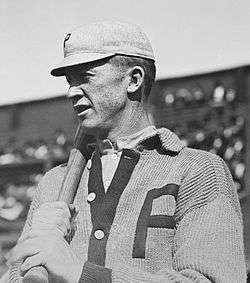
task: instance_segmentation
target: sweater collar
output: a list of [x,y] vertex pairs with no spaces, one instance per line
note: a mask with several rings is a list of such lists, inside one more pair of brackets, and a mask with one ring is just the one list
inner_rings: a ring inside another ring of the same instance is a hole
[[177,135],[168,129],[166,128],[160,128],[156,130],[159,137],[163,147],[167,150],[174,152],[179,152],[187,145],[182,141],[181,141]]
[[118,140],[116,144],[112,144],[109,140],[98,140],[97,145],[99,149],[102,154],[107,154],[116,152],[120,151],[125,148],[129,149],[133,149],[140,145],[143,142],[155,136],[158,136],[160,140],[162,145],[166,150],[174,152],[178,152],[186,146],[184,142],[181,141],[175,133],[166,128],[160,128],[158,129],[153,126],[149,126],[138,132],[132,135],[122,137]]
[[[138,141],[137,146],[150,138],[155,137],[153,136],[158,136],[163,147],[167,150],[173,152],[179,152],[187,145],[182,141],[181,141],[177,135],[168,129],[166,128],[158,128],[158,129],[153,126],[149,127],[144,129],[145,133],[145,134],[140,136],[140,140]],[[147,128],[147,132],[146,130]]]

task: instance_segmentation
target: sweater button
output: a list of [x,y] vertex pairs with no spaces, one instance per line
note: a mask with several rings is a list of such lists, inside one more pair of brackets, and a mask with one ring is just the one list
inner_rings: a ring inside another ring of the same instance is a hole
[[105,235],[103,231],[101,230],[96,230],[94,234],[95,238],[99,240],[103,239]]
[[88,170],[90,170],[92,166],[92,162],[90,158],[87,163],[87,166],[86,166]]
[[89,193],[87,197],[87,201],[90,202],[94,201],[96,197],[96,194],[94,192],[90,192],[92,193]]

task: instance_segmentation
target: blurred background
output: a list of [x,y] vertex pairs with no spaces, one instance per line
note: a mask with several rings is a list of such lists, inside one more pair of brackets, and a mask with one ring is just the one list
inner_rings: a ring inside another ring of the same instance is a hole
[[7,270],[5,256],[15,244],[21,231],[36,186],[44,173],[54,166],[66,162],[73,140],[78,121],[72,111],[70,103],[65,98],[67,87],[64,78],[52,78],[49,74],[50,69],[62,59],[62,39],[73,27],[98,20],[113,19],[128,21],[139,24],[149,36],[155,51],[157,70],[157,79],[150,96],[150,113],[157,127],[167,127],[174,131],[188,146],[203,149],[219,155],[225,160],[232,174],[235,186],[238,192],[244,219],[244,235],[247,265],[250,272],[250,140],[250,49],[249,34],[250,2],[242,0],[238,1],[225,0],[204,2],[194,0],[184,1],[160,0],[155,3],[149,0],[137,1],[127,0],[93,1],[87,4],[83,1],[53,0],[33,1],[29,0],[17,1],[0,0],[1,51],[0,78],[1,95],[0,100],[0,276]]

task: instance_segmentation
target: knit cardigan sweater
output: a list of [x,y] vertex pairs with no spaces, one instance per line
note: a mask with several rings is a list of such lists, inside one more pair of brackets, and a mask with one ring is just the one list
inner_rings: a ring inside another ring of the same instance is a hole
[[[83,268],[80,282],[192,282],[241,283],[246,282],[242,226],[242,218],[238,199],[229,170],[221,158],[213,154],[204,151],[188,148],[180,141],[176,135],[165,128],[157,129],[157,135],[141,142],[139,146],[133,150],[124,149],[119,164],[112,181],[106,193],[103,186],[101,162],[97,151],[92,157],[92,167],[84,170],[74,201],[75,206],[79,209],[76,232],[70,244],[83,263]],[[30,229],[33,213],[42,203],[57,200],[66,167],[62,165],[50,170],[43,178],[38,187],[30,209],[23,233]],[[10,282],[15,282],[17,272],[13,267],[10,277]],[[95,200],[88,198],[89,193],[95,193]]]

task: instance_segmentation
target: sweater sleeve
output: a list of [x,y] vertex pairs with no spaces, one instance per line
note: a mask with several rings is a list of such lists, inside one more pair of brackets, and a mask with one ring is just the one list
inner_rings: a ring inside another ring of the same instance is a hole
[[[38,185],[32,202],[33,203],[31,203],[27,218],[22,232],[21,237],[25,235],[30,229],[32,221],[32,217],[35,210],[39,207],[40,197],[39,198],[40,192],[40,188]],[[21,273],[20,269],[22,262],[19,261],[14,264],[11,267],[9,271],[9,281],[10,283],[19,282],[19,281],[21,277]]]
[[[62,182],[64,174],[65,174],[65,168],[60,166],[57,166],[52,169],[45,174],[37,186],[30,207],[25,223],[23,228],[22,235],[26,233],[30,230],[32,222],[33,214],[36,209],[39,208],[42,203],[56,201],[58,197],[60,190],[60,186]],[[47,180],[50,180],[52,177],[54,180],[54,184],[52,184]]]
[[165,268],[153,274],[128,266],[126,263],[115,266],[111,270],[107,268],[98,266],[87,262],[84,266],[82,276],[80,282],[132,282],[136,283],[143,282],[167,282],[171,283],[184,282],[211,282],[220,283],[237,282],[241,283],[246,282],[246,270],[244,256],[242,225],[242,221],[240,208],[236,192],[234,188],[232,178],[223,160],[215,156],[207,155],[204,161],[198,162],[190,171],[180,187],[179,207],[178,216],[178,224],[175,232],[173,252],[173,264],[172,269]]
[[[46,173],[45,175],[37,186],[33,199],[31,203],[27,218],[22,231],[20,239],[23,235],[24,235],[29,232],[32,224],[32,220],[33,216],[35,210],[40,207],[41,204],[47,201],[52,201],[57,199],[59,192],[59,186],[61,183],[64,172],[59,166],[55,168]],[[21,274],[20,268],[22,263],[20,262],[15,263],[17,264],[12,265],[9,271],[9,281],[10,283],[15,282],[19,282],[20,278],[21,278],[20,274]],[[55,184],[58,184],[53,188],[51,188],[45,184],[44,183],[49,176],[52,175],[54,176],[54,172],[55,170],[59,173],[55,176],[57,176],[57,180],[55,180]],[[43,191],[42,188],[46,188]]]

